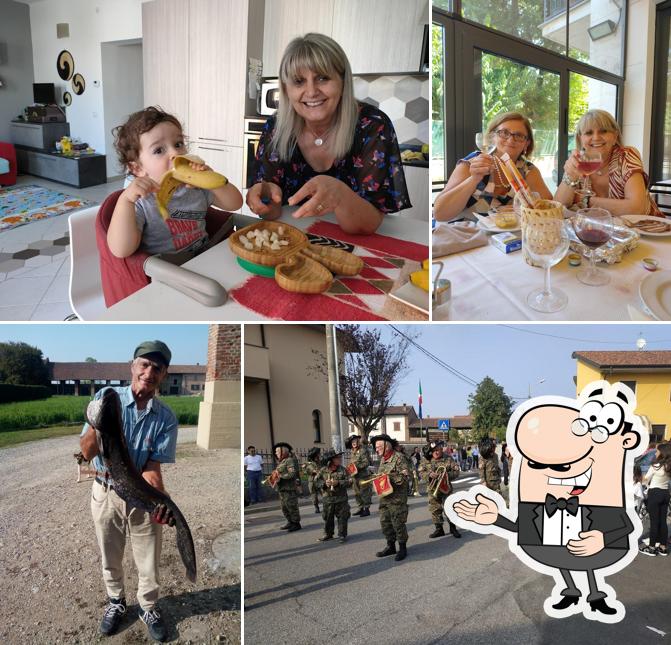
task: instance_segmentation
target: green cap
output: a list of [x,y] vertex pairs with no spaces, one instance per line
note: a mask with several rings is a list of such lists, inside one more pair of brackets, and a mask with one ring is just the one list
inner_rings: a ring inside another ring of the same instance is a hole
[[152,341],[146,341],[142,343],[135,349],[134,358],[151,354],[157,354],[161,356],[166,367],[169,366],[171,358],[171,352],[167,345],[161,341],[157,340]]

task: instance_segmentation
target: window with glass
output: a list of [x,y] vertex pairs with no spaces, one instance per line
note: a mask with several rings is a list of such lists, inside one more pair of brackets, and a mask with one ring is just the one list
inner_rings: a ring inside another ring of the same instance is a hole
[[[622,109],[624,79],[608,70],[621,68],[620,46],[625,32],[623,18],[599,1],[504,0],[496,4],[462,0],[453,8],[461,17],[434,12],[432,65],[433,95],[432,181],[445,183],[459,160],[476,149],[475,134],[486,130],[487,124],[498,114],[508,111],[522,112],[532,123],[535,147],[530,159],[539,169],[548,188],[554,192],[563,174],[564,163],[575,146],[575,128],[579,119],[588,109],[605,109],[618,119]],[[597,31],[588,29],[608,19],[615,25],[607,35],[604,26]],[[586,39],[571,39],[571,34],[577,34],[585,24]],[[564,31],[560,32],[558,25],[563,19]],[[599,54],[594,43],[604,47]],[[519,16],[511,9],[519,6]],[[582,23],[586,11],[588,23]]]
[[[657,5],[656,29],[655,62],[653,93],[653,131],[659,134],[651,139],[652,155],[651,180],[654,182],[671,180],[671,82],[669,82],[669,75],[671,68],[671,2],[665,2]],[[662,198],[668,200],[668,197]]]

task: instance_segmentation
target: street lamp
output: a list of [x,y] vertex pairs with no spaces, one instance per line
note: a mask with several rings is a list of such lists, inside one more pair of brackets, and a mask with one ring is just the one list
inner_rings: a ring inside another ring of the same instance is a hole
[[[528,399],[532,398],[531,397],[531,384],[529,381],[528,388]],[[546,379],[542,378],[535,383],[536,384],[541,384],[545,382],[545,380]]]

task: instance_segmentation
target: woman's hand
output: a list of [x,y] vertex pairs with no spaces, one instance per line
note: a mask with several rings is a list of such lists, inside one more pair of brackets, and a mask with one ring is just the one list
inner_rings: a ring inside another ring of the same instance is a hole
[[573,182],[580,180],[582,176],[578,166],[578,151],[574,150],[570,157],[566,160],[564,167],[564,174]]
[[319,175],[306,182],[288,201],[289,205],[294,205],[306,198],[311,198],[292,214],[294,218],[321,216],[328,212],[334,212],[343,199],[344,191],[350,191],[349,187],[339,180],[329,176]]
[[159,185],[149,177],[136,177],[132,182],[122,193],[120,197],[131,203],[135,204],[138,199],[148,197],[149,195],[158,191]]
[[271,182],[262,181],[252,186],[248,191],[246,197],[246,202],[250,210],[261,217],[278,217],[281,212],[282,196],[282,190],[278,185]]
[[486,175],[491,174],[494,164],[494,160],[490,155],[482,153],[469,161],[470,171],[471,176],[480,180]]

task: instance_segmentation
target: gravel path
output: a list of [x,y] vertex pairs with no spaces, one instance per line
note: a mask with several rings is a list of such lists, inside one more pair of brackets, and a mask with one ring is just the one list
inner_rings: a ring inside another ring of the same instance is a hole
[[[126,591],[129,608],[119,633],[111,638],[100,637],[97,632],[106,596],[101,574],[100,557],[90,511],[91,478],[76,484],[77,467],[72,454],[79,450],[77,436],[66,436],[0,449],[0,579],[4,583],[0,610],[0,642],[10,644],[81,643],[151,643],[145,625],[136,617],[138,606],[136,600],[137,576],[129,544],[125,554]],[[195,545],[199,572],[195,586],[186,581],[173,530],[165,527],[161,560],[161,599],[159,603],[174,643],[240,643],[241,621],[240,576],[240,459],[238,450],[203,451],[194,444],[195,429],[181,430],[176,463],[163,466],[164,483],[189,522]]]

